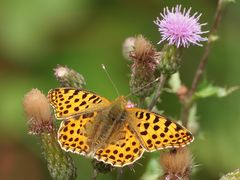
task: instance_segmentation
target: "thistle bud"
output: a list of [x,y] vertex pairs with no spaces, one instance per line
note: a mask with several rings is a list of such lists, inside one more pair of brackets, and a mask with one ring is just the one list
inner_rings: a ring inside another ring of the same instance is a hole
[[39,134],[43,132],[51,132],[53,129],[53,124],[52,120],[50,107],[47,98],[37,89],[33,89],[25,95],[23,103],[24,109],[26,113],[27,119],[27,123],[29,127],[29,133],[32,134]]
[[58,143],[56,134],[56,130],[52,121],[51,110],[47,99],[45,95],[41,93],[38,89],[33,89],[25,95],[23,103],[24,109],[26,113],[29,129],[29,133],[32,134],[38,135],[41,141],[42,148],[43,150],[43,154],[47,162],[48,168],[51,175],[53,179],[70,179],[76,177],[76,169],[74,165],[73,161],[69,155],[62,150]]
[[161,154],[160,163],[163,169],[164,173],[164,175],[160,178],[165,180],[168,179],[175,180],[179,179],[188,180],[190,177],[191,167],[192,161],[192,157],[189,150],[186,148],[178,148],[180,149],[176,149],[170,152],[165,152]]
[[54,74],[56,77],[58,81],[62,87],[71,87],[78,88],[82,89],[86,84],[84,77],[80,74],[74,70],[69,68],[65,66],[58,65],[54,70]]
[[136,38],[134,37],[127,37],[129,38],[125,39],[125,42],[124,40],[122,51],[124,58],[131,61],[132,60],[130,56],[131,52],[134,50],[135,42]]
[[159,57],[159,63],[157,68],[157,72],[160,74],[164,74],[169,76],[175,73],[179,70],[181,61],[181,58],[179,50],[177,47],[170,45],[165,45],[161,51],[161,56],[157,56]]
[[139,35],[135,40],[134,49],[130,54],[131,59],[132,57],[133,63],[131,69],[131,75],[130,84],[131,92],[136,95],[140,97],[144,97],[148,96],[152,93],[154,88],[153,87],[150,83],[150,82],[154,81],[155,78],[154,73],[158,62],[156,61],[158,54],[156,50],[150,42],[143,37],[143,36]]
[[92,161],[93,168],[96,173],[101,173],[105,174],[112,171],[113,170],[113,166],[112,166],[108,164],[103,163],[103,162],[95,160],[94,158]]

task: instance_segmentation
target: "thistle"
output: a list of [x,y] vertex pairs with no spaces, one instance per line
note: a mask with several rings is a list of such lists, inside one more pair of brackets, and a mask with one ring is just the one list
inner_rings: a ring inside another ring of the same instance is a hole
[[54,70],[54,74],[56,78],[62,87],[73,87],[82,89],[86,84],[84,77],[80,74],[74,70],[69,68],[66,66],[57,65],[57,66]]
[[[145,97],[150,95],[153,91],[153,86],[150,85],[146,86],[146,85],[155,80],[155,76],[154,74],[156,67],[158,63],[157,58],[158,54],[156,50],[152,44],[142,36],[140,34],[136,39],[134,45],[134,50],[130,52],[130,56],[133,62],[132,66],[131,67],[131,71],[130,88],[132,93],[140,97]],[[138,90],[142,88],[141,92]]]
[[48,168],[51,175],[53,179],[76,179],[76,169],[73,161],[69,155],[63,151],[61,149],[57,141],[56,134],[56,130],[53,123],[52,119],[51,112],[47,98],[37,89],[33,89],[25,95],[23,103],[24,109],[26,113],[28,126],[29,126],[29,133],[36,135],[40,138],[42,146],[43,154],[47,162]]
[[192,44],[196,45],[201,46],[200,42],[209,40],[205,37],[201,37],[201,35],[208,32],[209,31],[203,31],[202,32],[201,27],[207,24],[205,23],[201,24],[198,22],[201,16],[201,14],[195,13],[191,16],[190,14],[191,8],[190,8],[186,11],[185,7],[181,13],[181,5],[178,5],[170,10],[169,11],[168,7],[164,8],[164,12],[160,14],[162,18],[161,20],[158,16],[157,18],[158,19],[153,22],[158,26],[158,29],[161,35],[161,40],[158,42],[159,44],[167,40],[169,45],[175,45],[177,48],[182,46],[185,47],[189,47],[191,43]]
[[160,178],[165,180],[169,179],[174,180],[180,179],[187,180],[190,178],[190,174],[192,165],[192,156],[189,151],[187,147],[183,148],[176,149],[170,152],[165,152],[161,154],[160,161],[160,165],[162,166],[164,173],[164,175]]

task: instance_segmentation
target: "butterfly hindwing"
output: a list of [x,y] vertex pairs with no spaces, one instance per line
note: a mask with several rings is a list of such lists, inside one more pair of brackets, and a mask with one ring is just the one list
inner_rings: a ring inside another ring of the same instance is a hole
[[97,149],[95,153],[90,151],[88,143],[88,138],[86,130],[86,124],[91,125],[94,123],[94,119],[98,113],[88,113],[90,114],[81,115],[77,117],[68,119],[62,122],[60,127],[58,131],[58,140],[61,147],[63,150],[68,151],[86,156],[90,154],[94,153],[94,158],[105,163],[112,165],[116,167],[122,167],[131,164],[140,158],[143,154],[144,150],[139,141],[136,137],[134,133],[129,130],[127,126],[123,128],[123,129],[120,133],[121,138],[109,144],[102,148]]
[[87,125],[92,125],[94,119],[97,114],[95,111],[94,113],[90,113],[77,116],[73,118],[68,119],[64,121],[62,121],[60,127],[58,131],[58,141],[62,148],[66,151],[70,151],[74,153],[82,154],[83,155],[87,155],[89,152],[89,146],[87,142],[88,138],[86,129]]
[[192,135],[188,130],[177,123],[172,121],[165,117],[155,113],[145,110],[137,108],[128,108],[127,111],[129,116],[128,121],[131,126],[134,130],[140,140],[147,151],[153,151],[159,149],[168,148],[172,147],[173,148],[177,148],[182,147],[188,144],[193,141],[193,137]]
[[139,141],[136,137],[134,133],[133,133],[128,129],[127,125],[120,134],[124,135],[121,139],[111,143],[105,147],[100,149],[95,152],[94,158],[98,160],[112,165],[116,167],[123,167],[123,166],[131,164],[140,158],[141,158],[142,154],[143,154],[144,150]]
[[57,88],[49,91],[48,96],[50,103],[53,107],[55,111],[55,114],[56,118],[60,119],[67,118],[77,115],[85,113],[91,112],[102,109],[110,104],[110,101],[100,96],[90,92],[78,89],[70,88]]

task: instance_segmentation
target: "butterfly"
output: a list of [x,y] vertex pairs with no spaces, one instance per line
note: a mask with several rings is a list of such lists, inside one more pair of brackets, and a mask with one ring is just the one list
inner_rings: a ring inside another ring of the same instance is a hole
[[143,109],[131,107],[132,108],[127,107],[127,102],[124,96],[120,96],[116,100],[111,101],[94,93],[80,89],[70,88],[57,88],[49,91],[48,95],[49,101],[53,108],[57,119],[63,120],[58,131],[58,141],[62,149],[85,156],[89,156],[110,165],[117,167],[121,167],[132,164],[142,156],[145,151],[150,152],[161,149],[170,148],[178,148],[186,145],[193,141],[193,136],[187,129],[177,123],[170,120],[168,118],[153,112]]

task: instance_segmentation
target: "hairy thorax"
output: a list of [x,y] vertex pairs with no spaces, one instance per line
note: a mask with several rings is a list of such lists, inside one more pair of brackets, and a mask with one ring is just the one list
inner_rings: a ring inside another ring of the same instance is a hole
[[90,148],[89,152],[91,153],[96,151],[97,149],[102,148],[114,142],[119,141],[122,139],[124,139],[125,133],[123,129],[125,125],[127,113],[125,109],[125,101],[123,101],[120,97],[112,103],[112,105],[103,110],[99,112],[98,113],[94,120],[93,124],[89,124],[86,129],[87,137],[89,137],[88,140],[88,144]]

